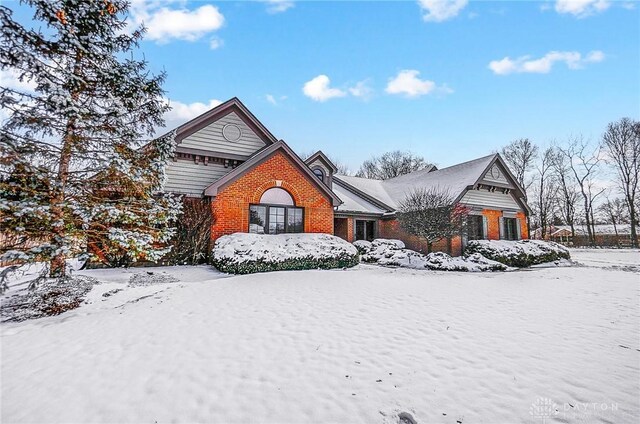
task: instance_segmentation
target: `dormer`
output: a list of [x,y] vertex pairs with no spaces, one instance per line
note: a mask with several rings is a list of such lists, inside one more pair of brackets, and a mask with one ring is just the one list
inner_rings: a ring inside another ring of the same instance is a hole
[[332,190],[332,183],[333,175],[337,172],[337,168],[327,156],[322,152],[322,151],[318,151],[305,160],[305,162],[313,172],[319,180],[320,180]]

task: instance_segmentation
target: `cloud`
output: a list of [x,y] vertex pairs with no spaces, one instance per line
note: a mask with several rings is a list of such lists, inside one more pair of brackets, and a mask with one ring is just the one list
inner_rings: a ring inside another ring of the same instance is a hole
[[580,18],[602,12],[610,7],[610,0],[556,0],[555,7],[556,12],[563,14],[571,14]]
[[320,75],[305,83],[303,87],[303,93],[308,97],[315,101],[323,102],[333,98],[342,97],[346,96],[346,92],[339,89],[330,87],[330,79],[325,75]]
[[215,36],[211,38],[209,43],[210,49],[214,50],[219,48],[223,46],[225,41],[220,38]]
[[403,95],[407,97],[417,97],[437,92],[441,92],[445,94],[453,92],[452,90],[446,86],[438,87],[435,82],[428,80],[422,80],[419,78],[420,72],[416,70],[402,70],[394,77],[389,79],[385,91],[390,94],[394,94]]
[[419,0],[418,3],[423,12],[423,20],[427,22],[441,22],[453,18],[458,15],[461,10],[468,4],[468,0]]
[[0,70],[0,85],[4,88],[10,89],[25,93],[31,93],[35,92],[36,84],[34,81],[26,79],[20,79],[20,73],[14,69],[9,68],[4,70]]
[[265,98],[271,105],[277,106],[285,100],[287,99],[287,96],[281,96],[277,97],[271,94],[267,94],[266,93]]
[[144,24],[147,29],[145,38],[163,44],[175,39],[187,41],[196,41],[208,33],[218,30],[223,26],[225,19],[216,6],[204,5],[192,10],[184,8],[174,9],[167,7],[157,7],[158,3],[140,1],[132,4],[131,11],[135,24]]
[[569,69],[579,69],[590,63],[595,63],[603,61],[606,55],[601,51],[591,51],[584,57],[578,52],[573,51],[567,52],[555,51],[551,51],[541,58],[532,60],[531,56],[523,56],[513,59],[506,57],[500,60],[491,61],[488,66],[496,75],[506,75],[514,73],[549,73],[556,62],[564,62]]
[[167,100],[172,109],[164,114],[165,122],[165,129],[172,129],[196,117],[222,103],[220,100],[212,99],[207,103],[198,102],[186,103],[174,100]]
[[353,96],[367,100],[371,98],[373,94],[373,90],[370,86],[370,79],[366,79],[356,83],[353,87],[348,88],[349,93]]
[[294,1],[290,0],[260,0],[265,3],[266,3],[267,7],[267,12],[271,14],[275,14],[284,12],[289,9],[294,7]]
[[267,94],[265,97],[268,102],[274,105],[277,105],[277,102],[274,96],[270,94]]

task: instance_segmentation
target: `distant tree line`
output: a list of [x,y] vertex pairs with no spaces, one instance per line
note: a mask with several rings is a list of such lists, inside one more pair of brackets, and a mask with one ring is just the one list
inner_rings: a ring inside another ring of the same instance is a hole
[[580,135],[572,136],[561,142],[553,141],[544,150],[527,138],[517,139],[502,148],[501,154],[512,170],[518,182],[526,193],[526,199],[533,210],[530,224],[532,231],[538,229],[541,238],[546,237],[549,225],[568,225],[574,238],[577,225],[583,225],[586,229],[589,244],[596,245],[595,224],[600,223],[613,224],[615,233],[620,224],[630,224],[632,246],[637,247],[637,232],[639,204],[640,158],[640,122],[625,117],[617,121],[609,123],[598,141],[590,141]]

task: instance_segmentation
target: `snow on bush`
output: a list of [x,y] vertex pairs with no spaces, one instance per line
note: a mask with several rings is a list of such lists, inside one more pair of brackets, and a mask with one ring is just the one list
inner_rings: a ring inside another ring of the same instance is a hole
[[454,257],[442,252],[434,252],[426,255],[409,249],[404,249],[404,243],[398,240],[377,239],[372,242],[364,242],[360,241],[354,242],[361,253],[361,258],[363,262],[374,263],[384,266],[392,266],[417,269],[423,269],[453,271],[501,271],[507,268],[504,264],[490,260],[479,254],[474,254],[463,257]]
[[1,321],[19,321],[61,314],[66,311],[79,307],[87,294],[98,281],[94,278],[80,275],[71,277],[47,279],[37,284],[33,290],[24,290],[14,295],[3,298],[0,310]]
[[351,267],[359,263],[359,257],[358,250],[351,244],[335,236],[324,234],[313,234],[309,233],[269,235],[242,233],[236,233],[231,235],[221,237],[216,240],[211,257],[211,263],[220,271],[237,274],[243,274],[283,270],[324,269]]
[[522,240],[518,241],[496,240],[476,240],[470,241],[466,249],[466,253],[478,253],[485,257],[513,267],[527,267],[538,264],[557,261],[561,259],[570,259],[570,254],[568,249],[557,243],[538,240]]

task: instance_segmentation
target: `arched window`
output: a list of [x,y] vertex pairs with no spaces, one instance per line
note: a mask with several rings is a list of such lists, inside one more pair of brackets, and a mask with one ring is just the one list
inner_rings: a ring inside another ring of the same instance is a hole
[[315,168],[314,167],[313,172],[321,181],[324,181],[324,171],[320,168]]
[[294,201],[291,195],[285,190],[281,188],[276,188],[267,189],[263,194],[260,199],[260,204],[272,204],[283,205],[294,206]]
[[292,196],[285,190],[281,188],[275,187],[267,190],[262,194],[259,204],[254,204],[250,205],[249,214],[249,232],[261,234],[298,233],[304,231],[304,213],[303,208],[296,207]]

